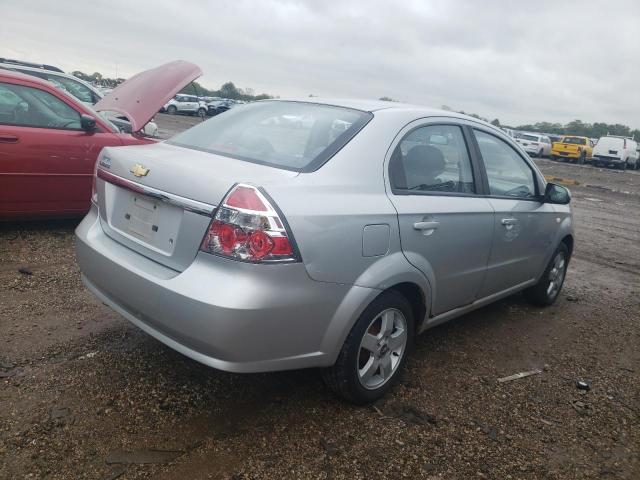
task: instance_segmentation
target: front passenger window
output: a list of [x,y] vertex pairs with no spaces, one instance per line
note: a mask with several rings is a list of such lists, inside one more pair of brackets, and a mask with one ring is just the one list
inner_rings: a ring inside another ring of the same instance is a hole
[[533,171],[523,158],[518,155],[515,150],[502,140],[494,136],[474,129],[475,136],[485,165],[491,195],[526,198],[535,198],[536,194],[535,181]]
[[47,92],[35,88],[6,83],[0,83],[0,123],[9,124],[19,126],[76,130],[81,128],[80,121],[80,114],[64,102]]
[[465,141],[460,127],[449,125],[430,125],[413,130],[399,143],[392,155],[390,162],[390,178],[393,189],[408,192],[441,192],[469,194],[475,192],[472,169]]

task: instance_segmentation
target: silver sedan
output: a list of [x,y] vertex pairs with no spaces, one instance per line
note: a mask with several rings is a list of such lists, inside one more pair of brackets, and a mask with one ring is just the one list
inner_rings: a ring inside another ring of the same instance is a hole
[[141,329],[185,355],[214,368],[234,372],[246,372],[321,367],[328,387],[357,404],[380,398],[396,381],[418,332],[520,291],[539,306],[554,303],[562,286],[574,243],[569,191],[547,182],[522,148],[500,130],[475,118],[421,107],[384,102],[314,101],[266,101],[240,106],[158,144],[104,149],[98,159],[92,208],[77,229],[77,255],[85,284],[96,296]]

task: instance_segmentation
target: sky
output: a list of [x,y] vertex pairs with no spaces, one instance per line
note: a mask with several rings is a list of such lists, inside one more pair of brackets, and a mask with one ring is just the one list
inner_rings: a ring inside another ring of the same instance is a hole
[[127,76],[178,58],[199,64],[205,75],[199,80],[206,88],[219,88],[225,81],[233,81],[236,86],[283,97],[317,96],[347,98],[378,98],[385,95],[404,102],[440,108],[444,105],[512,125],[548,121],[563,123],[571,121],[622,123],[640,129],[640,0],[579,1],[415,0],[389,1],[362,0],[318,1],[288,0],[171,1],[165,0],[67,0],[61,3],[48,0],[0,0],[3,15],[0,30],[0,56],[59,66],[66,71],[100,72],[106,77]]

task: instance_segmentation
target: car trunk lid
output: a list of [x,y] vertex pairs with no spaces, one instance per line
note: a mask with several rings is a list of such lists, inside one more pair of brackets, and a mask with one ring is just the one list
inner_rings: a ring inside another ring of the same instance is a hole
[[99,112],[117,112],[126,116],[131,122],[132,131],[136,132],[142,129],[153,117],[174,95],[191,82],[203,74],[201,69],[193,63],[179,60],[164,64],[158,67],[138,73],[117,87],[97,103],[93,108]]
[[143,255],[174,270],[181,271],[188,267],[195,257],[211,220],[212,213],[235,183],[244,182],[262,186],[287,180],[296,176],[296,172],[250,163],[228,157],[188,149],[163,143],[139,147],[104,148],[99,160],[97,186],[100,216],[102,227],[108,236]]

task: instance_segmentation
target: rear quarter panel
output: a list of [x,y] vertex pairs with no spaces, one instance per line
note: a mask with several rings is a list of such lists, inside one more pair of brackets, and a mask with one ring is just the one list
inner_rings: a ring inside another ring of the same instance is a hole
[[[409,277],[425,283],[425,279],[401,254],[400,238],[396,211],[386,195],[384,181],[384,159],[393,139],[404,123],[404,119],[376,117],[349,143],[322,167],[314,172],[301,174],[286,183],[272,184],[265,188],[282,210],[289,224],[310,277],[319,281],[343,283],[382,289],[392,286],[393,282],[406,281]],[[389,225],[389,248],[385,255],[363,257],[363,230],[366,225]]]

